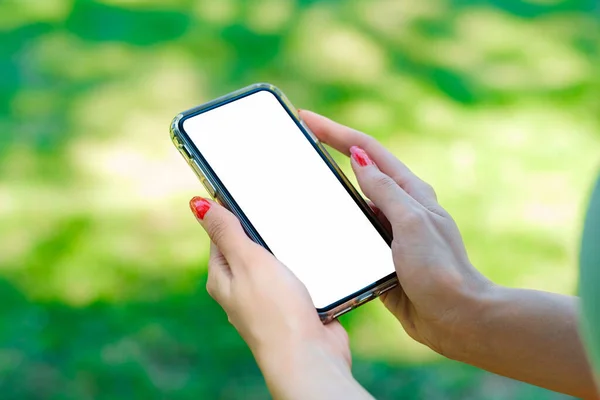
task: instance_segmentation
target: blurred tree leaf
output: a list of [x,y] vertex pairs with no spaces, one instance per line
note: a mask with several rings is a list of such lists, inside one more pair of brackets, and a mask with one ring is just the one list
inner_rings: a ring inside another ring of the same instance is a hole
[[188,27],[190,18],[187,14],[175,11],[154,9],[150,10],[135,10],[101,4],[93,1],[76,3],[71,15],[66,24],[68,29],[82,38],[91,41],[121,41],[137,45],[155,45],[160,42],[174,39],[183,35]]

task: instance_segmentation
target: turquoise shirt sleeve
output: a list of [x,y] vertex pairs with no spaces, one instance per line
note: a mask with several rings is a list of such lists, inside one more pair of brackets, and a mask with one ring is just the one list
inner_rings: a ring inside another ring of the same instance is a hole
[[594,365],[597,376],[600,376],[600,179],[599,179],[593,192],[590,200],[589,207],[585,221],[580,254],[580,276],[579,289],[582,300],[582,329],[589,356]]

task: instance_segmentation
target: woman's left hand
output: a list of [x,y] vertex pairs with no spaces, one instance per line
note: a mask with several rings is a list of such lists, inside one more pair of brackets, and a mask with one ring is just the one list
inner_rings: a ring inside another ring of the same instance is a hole
[[351,358],[347,333],[337,321],[323,325],[316,311],[307,289],[290,270],[265,249],[251,240],[244,231],[238,219],[228,210],[216,203],[199,197],[194,197],[189,203],[194,214],[211,239],[211,250],[208,273],[207,291],[224,309],[230,321],[250,347],[264,376],[274,398],[371,398],[354,380],[351,373]]

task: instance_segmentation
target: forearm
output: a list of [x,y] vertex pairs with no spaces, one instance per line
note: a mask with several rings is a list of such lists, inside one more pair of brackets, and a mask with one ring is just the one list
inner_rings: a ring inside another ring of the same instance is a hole
[[598,399],[592,375],[578,332],[578,298],[530,290],[514,289],[496,286],[479,302],[463,332],[454,342],[463,344],[454,347],[449,357],[488,370],[488,371],[560,392],[587,399]]
[[332,358],[326,351],[317,346],[304,346],[300,348],[288,348],[278,352],[271,351],[267,354],[257,355],[257,360],[265,378],[268,387],[274,399],[281,400],[310,399],[338,399],[361,400],[373,399],[365,389],[354,379],[348,366],[343,361]]

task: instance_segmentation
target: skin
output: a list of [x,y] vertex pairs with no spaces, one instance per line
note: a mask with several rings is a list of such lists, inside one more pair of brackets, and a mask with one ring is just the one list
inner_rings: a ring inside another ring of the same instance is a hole
[[[573,297],[528,290],[505,288],[486,279],[469,261],[458,227],[451,217],[439,204],[431,186],[420,179],[373,138],[308,111],[301,111],[301,117],[322,142],[351,157],[352,166],[362,191],[371,201],[378,216],[393,234],[392,253],[400,286],[380,298],[412,338],[444,356],[480,367],[489,371],[585,399],[598,399],[597,393],[577,330],[578,300]],[[275,399],[314,398],[331,398],[359,399],[372,397],[352,378],[348,337],[338,321],[325,325],[320,322],[308,293],[300,281],[268,252],[247,237],[235,216],[216,203],[194,197],[191,203],[192,209],[212,240],[207,288],[210,295],[222,305],[230,320],[250,347]]]
[[211,248],[207,286],[208,293],[223,307],[229,319],[249,346],[264,376],[269,389],[275,399],[329,399],[333,398],[364,399],[372,398],[354,379],[351,373],[351,359],[347,334],[338,321],[324,326],[320,320],[307,290],[291,271],[268,252],[247,237],[236,217],[218,204],[203,199],[193,198],[190,204],[198,220],[211,238]]

